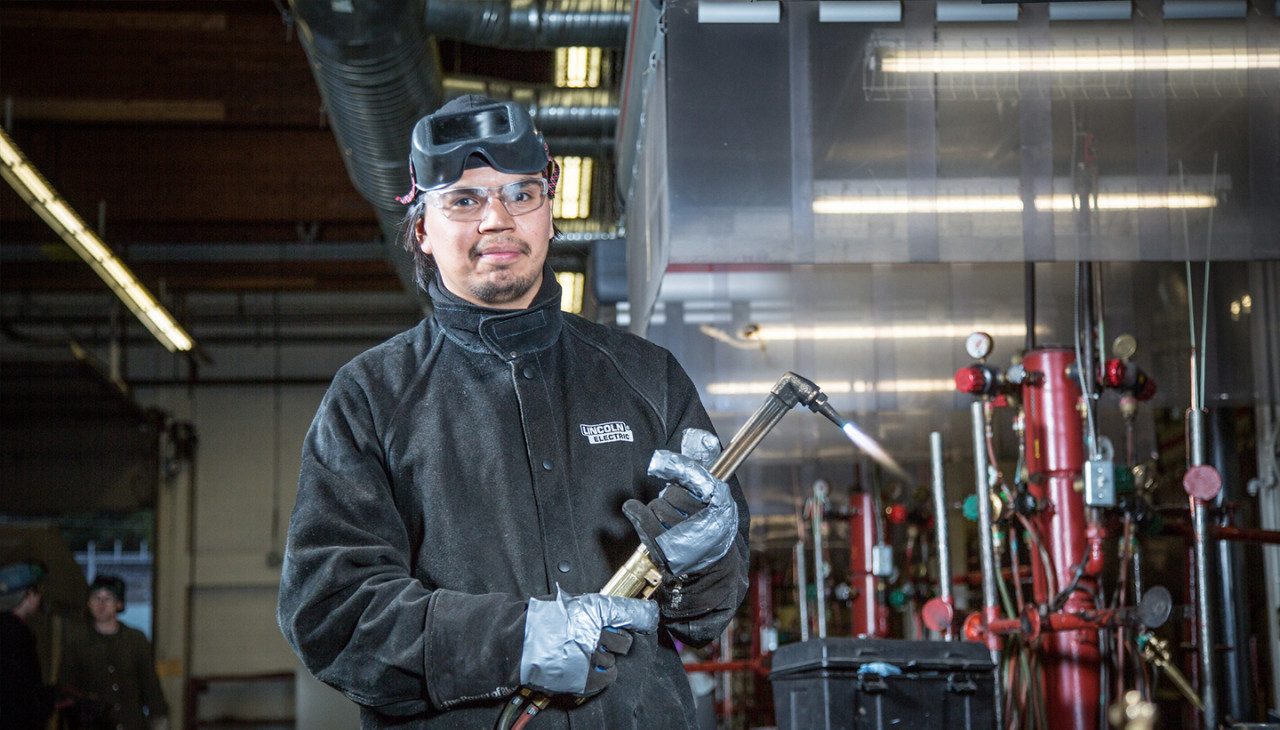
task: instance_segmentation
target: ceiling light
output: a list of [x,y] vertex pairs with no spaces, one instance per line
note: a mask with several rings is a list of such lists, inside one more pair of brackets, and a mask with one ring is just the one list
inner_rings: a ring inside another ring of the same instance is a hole
[[987,73],[1200,71],[1225,71],[1280,68],[1280,50],[1249,50],[1245,48],[1224,48],[1168,49],[1157,51],[1144,51],[1122,48],[1061,47],[1045,50],[1035,50],[1013,47],[955,49],[908,49],[886,50],[879,57],[879,69],[886,73],[927,73],[932,74]]
[[172,317],[137,280],[127,266],[114,255],[106,244],[88,228],[71,207],[64,202],[25,157],[5,131],[0,127],[0,174],[28,204],[103,280],[149,331],[170,351],[191,351],[195,343]]
[[555,85],[560,88],[598,88],[600,84],[602,57],[602,49],[597,47],[562,47],[556,49],[554,65]]
[[[925,197],[912,197],[904,195],[874,195],[828,196],[815,198],[812,208],[815,214],[835,214],[839,215],[932,213],[941,214],[1005,213],[1021,213],[1025,207],[1019,195],[1005,195],[968,195]],[[1178,209],[1211,208],[1217,206],[1217,197],[1209,193],[1174,193],[1164,194],[1104,193],[1092,198],[1089,207],[1100,210]],[[1082,207],[1075,196],[1066,193],[1049,196],[1038,196],[1033,200],[1036,210],[1060,212],[1069,211]]]
[[553,200],[553,216],[562,219],[584,219],[589,217],[593,169],[593,159],[588,157],[555,157],[560,166],[560,176],[556,196]]
[[562,289],[562,297],[561,310],[575,314],[581,314],[583,305],[585,280],[585,275],[580,272],[557,272],[556,277]]
[[981,325],[941,324],[897,325],[835,325],[821,326],[769,325],[751,325],[743,331],[743,336],[750,339],[769,340],[850,340],[964,338],[976,331],[982,331],[997,337],[1012,337],[1021,338],[1025,336],[1026,328],[1024,324],[992,324]]

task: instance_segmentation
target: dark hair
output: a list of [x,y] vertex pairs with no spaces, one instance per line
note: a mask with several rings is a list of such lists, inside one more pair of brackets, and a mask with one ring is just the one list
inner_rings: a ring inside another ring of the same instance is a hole
[[116,576],[110,575],[98,575],[93,581],[90,586],[90,595],[99,590],[106,590],[112,593],[122,604],[125,600],[126,584],[122,579]]

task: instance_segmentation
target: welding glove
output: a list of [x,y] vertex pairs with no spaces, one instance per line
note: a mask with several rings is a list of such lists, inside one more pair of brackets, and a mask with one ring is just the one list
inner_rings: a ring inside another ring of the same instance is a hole
[[555,599],[531,598],[528,603],[519,678],[523,685],[550,694],[566,693],[586,698],[604,689],[617,678],[616,657],[628,653],[634,637],[628,632],[653,633],[658,626],[658,607],[654,602],[642,599],[594,594],[571,595],[563,592],[558,585]]
[[720,444],[715,435],[705,430],[690,428],[683,433],[680,454],[664,450],[655,451],[648,470],[650,475],[669,481],[657,498],[646,504],[632,498],[623,504],[623,512],[632,523],[655,563],[677,578],[705,571],[728,552],[738,532],[738,509],[727,484],[711,475],[708,468],[720,454]]

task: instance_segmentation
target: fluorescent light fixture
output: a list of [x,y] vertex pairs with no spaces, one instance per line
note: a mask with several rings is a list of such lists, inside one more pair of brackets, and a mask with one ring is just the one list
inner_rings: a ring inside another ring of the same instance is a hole
[[[922,213],[931,214],[1019,213],[1025,208],[1022,199],[1015,195],[939,195],[935,197],[912,197],[904,195],[855,195],[851,196],[831,196],[815,198],[812,208],[815,214],[857,215]],[[1177,209],[1216,208],[1218,198],[1208,192],[1162,194],[1104,193],[1091,200],[1090,207],[1099,210]],[[1037,196],[1034,200],[1035,209],[1042,211],[1067,212],[1082,206],[1073,195],[1057,194],[1050,196]]]
[[585,275],[580,272],[557,272],[556,277],[562,289],[562,300],[561,307],[562,311],[578,314],[582,311],[585,281]]
[[557,188],[557,193],[552,204],[554,217],[565,219],[584,219],[589,217],[593,167],[593,159],[588,157],[565,156],[555,158],[560,166],[560,178]]
[[733,0],[701,0],[698,4],[698,23],[779,23],[781,16],[781,2],[774,0],[747,1]]
[[[943,378],[941,379],[905,379],[878,381],[824,381],[817,384],[825,394],[917,393],[956,392],[955,379]],[[776,383],[772,381],[756,381],[734,382],[709,383],[706,388],[708,395],[725,396],[748,395],[762,395],[771,392]]]
[[936,14],[938,22],[971,22],[1016,21],[1018,17],[1019,5],[1015,3],[984,3],[979,0],[937,0]]
[[1017,323],[1001,324],[991,323],[982,325],[942,324],[865,325],[826,325],[806,326],[761,324],[753,326],[751,330],[743,333],[744,338],[770,341],[787,340],[848,340],[964,338],[976,331],[986,332],[994,337],[1023,338],[1026,332],[1025,324]]
[[83,221],[43,178],[4,130],[0,127],[0,174],[42,219],[88,264],[151,333],[171,352],[193,350],[194,341],[137,280],[127,266],[112,253],[110,249]]
[[1132,14],[1132,8],[1130,0],[1091,0],[1087,2],[1049,2],[1049,17],[1051,21],[1100,20],[1128,20]]
[[860,23],[896,23],[902,20],[902,8],[900,0],[819,0],[819,23],[843,23],[847,22]]
[[598,88],[600,83],[602,60],[602,49],[597,47],[560,47],[555,50],[554,73],[557,88]]
[[1246,18],[1247,0],[1163,0],[1163,18],[1167,20],[1176,19],[1228,18]]
[[1231,71],[1280,68],[1280,49],[1208,48],[1167,49],[1158,51],[1142,51],[1126,48],[1061,47],[1042,50],[991,47],[966,49],[892,49],[884,51],[879,58],[879,69],[886,73],[970,74],[985,73],[1023,73]]

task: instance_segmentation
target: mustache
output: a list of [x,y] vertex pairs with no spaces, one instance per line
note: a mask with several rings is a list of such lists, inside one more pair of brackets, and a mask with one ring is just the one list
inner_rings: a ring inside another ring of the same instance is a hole
[[471,247],[468,252],[470,258],[476,258],[494,248],[501,248],[514,247],[522,253],[528,255],[532,250],[530,245],[522,239],[514,236],[500,235],[492,238],[483,239]]

